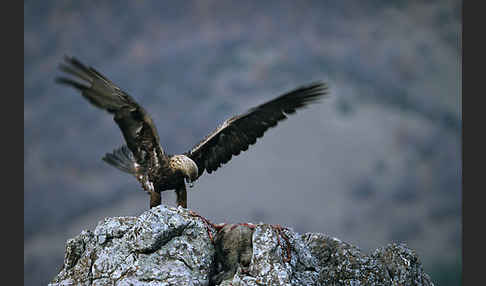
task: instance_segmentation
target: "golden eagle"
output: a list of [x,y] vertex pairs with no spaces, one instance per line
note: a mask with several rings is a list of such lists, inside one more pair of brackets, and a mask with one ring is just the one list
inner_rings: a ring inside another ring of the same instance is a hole
[[150,195],[150,208],[161,204],[161,191],[175,190],[177,195],[177,204],[187,209],[187,202],[186,181],[191,186],[205,171],[211,173],[230,160],[233,155],[239,155],[241,151],[245,151],[270,128],[276,126],[278,122],[286,119],[288,115],[326,95],[328,90],[326,83],[318,82],[300,87],[253,108],[242,114],[231,117],[225,121],[189,151],[180,155],[168,155],[160,145],[156,128],[149,114],[129,95],[96,70],[83,64],[78,60],[72,57],[66,57],[65,62],[60,65],[61,70],[75,77],[78,81],[65,77],[55,78],[58,83],[66,84],[81,91],[83,97],[96,107],[103,109],[114,115],[114,120],[122,131],[126,144],[103,157],[104,161],[113,166],[136,177],[143,187]]

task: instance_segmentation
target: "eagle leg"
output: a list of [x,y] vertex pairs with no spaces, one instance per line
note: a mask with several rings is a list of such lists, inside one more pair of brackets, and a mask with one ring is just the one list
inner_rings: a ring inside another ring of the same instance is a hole
[[150,196],[150,208],[156,207],[157,206],[161,204],[161,194],[157,192],[153,191],[151,191],[149,192]]
[[179,186],[176,190],[177,200],[177,204],[178,206],[182,206],[183,208],[187,208],[187,193],[185,184],[184,183],[180,185]]

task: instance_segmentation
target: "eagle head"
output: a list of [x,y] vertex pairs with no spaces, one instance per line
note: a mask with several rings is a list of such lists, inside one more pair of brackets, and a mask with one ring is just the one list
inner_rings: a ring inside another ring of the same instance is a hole
[[198,168],[196,164],[193,160],[188,157],[184,155],[176,155],[171,157],[170,161],[170,165],[173,169],[181,171],[184,176],[184,178],[190,185],[190,187],[192,187],[192,183],[198,178]]

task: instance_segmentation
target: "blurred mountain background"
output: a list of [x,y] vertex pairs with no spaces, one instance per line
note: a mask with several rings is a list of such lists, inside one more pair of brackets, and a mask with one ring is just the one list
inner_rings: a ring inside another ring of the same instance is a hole
[[[330,84],[331,97],[296,114],[269,131],[253,146],[213,174],[202,176],[188,194],[189,207],[216,223],[227,222],[279,223],[300,232],[321,232],[356,245],[367,252],[393,242],[405,242],[418,253],[426,271],[438,285],[459,285],[462,273],[462,186],[461,125],[462,92],[461,1],[307,1],[24,1],[24,285],[45,285],[61,268],[66,240],[86,229],[94,229],[98,221],[110,216],[136,216],[148,209],[148,198],[135,179],[102,162],[101,157],[124,143],[121,133],[110,115],[92,106],[74,90],[54,83],[54,78],[59,75],[58,65],[65,55],[74,56],[97,69],[130,94],[150,112],[157,126],[163,147],[170,153],[185,152],[227,118],[303,84],[322,79]],[[163,198],[166,204],[175,205],[175,194],[166,191]]]

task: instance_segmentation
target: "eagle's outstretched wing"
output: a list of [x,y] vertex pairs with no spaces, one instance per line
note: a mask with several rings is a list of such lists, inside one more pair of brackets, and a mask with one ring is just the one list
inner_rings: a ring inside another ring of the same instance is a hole
[[233,155],[239,155],[241,151],[246,151],[250,145],[254,144],[258,138],[262,137],[265,131],[277,125],[279,121],[286,119],[287,115],[295,113],[297,109],[300,109],[326,95],[327,95],[327,84],[320,82],[316,82],[296,89],[282,95],[274,99],[251,109],[244,113],[230,118],[224,122],[198,144],[191,149],[186,155],[196,162],[199,170],[198,176],[201,176],[206,169],[209,174],[229,161]]
[[[129,148],[134,155],[137,162],[141,164],[145,161],[148,154],[159,148],[159,138],[155,127],[149,115],[133,98],[123,91],[108,79],[93,68],[86,66],[76,59],[72,57],[65,57],[65,64],[60,65],[61,70],[73,76],[81,82],[65,77],[60,77],[56,78],[56,82],[68,85],[82,91],[82,96],[95,106],[114,114],[114,119],[121,130]],[[160,152],[163,152],[160,147]]]

